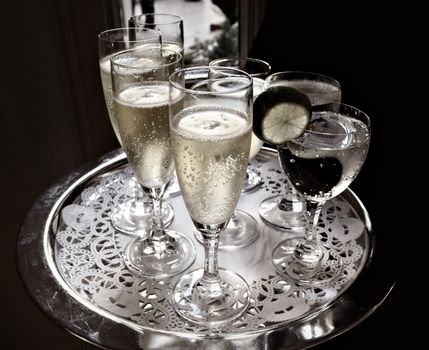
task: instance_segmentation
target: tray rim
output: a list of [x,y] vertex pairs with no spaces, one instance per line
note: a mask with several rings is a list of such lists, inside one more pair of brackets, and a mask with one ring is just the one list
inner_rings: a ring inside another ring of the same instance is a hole
[[[24,220],[18,233],[16,255],[19,275],[27,293],[35,304],[50,318],[67,331],[81,339],[99,347],[115,349],[136,349],[144,338],[160,335],[172,337],[172,341],[182,342],[188,340],[204,340],[210,338],[206,335],[187,337],[185,333],[151,329],[141,326],[135,326],[131,323],[94,306],[95,310],[80,302],[77,293],[68,286],[58,271],[54,260],[53,243],[55,239],[53,231],[60,210],[69,197],[94,177],[107,172],[126,163],[126,158],[121,149],[117,149],[81,167],[55,183],[36,200]],[[374,277],[381,247],[376,238],[368,213],[359,198],[351,189],[347,189],[340,195],[355,203],[352,207],[360,209],[358,213],[364,221],[369,234],[371,248],[365,265],[356,280],[339,297],[316,313],[281,326],[270,329],[265,332],[255,331],[237,335],[229,335],[223,338],[234,346],[250,341],[265,342],[274,340],[279,349],[310,347],[326,341],[352,328],[364,320],[382,304],[394,287],[395,281]],[[333,330],[321,336],[306,341],[290,337],[303,325],[310,325],[320,318],[331,316],[334,314],[340,317]],[[70,318],[68,312],[54,312],[55,307],[66,305],[74,309],[73,313],[80,313],[80,321],[69,322]],[[109,331],[95,338],[83,330],[92,324],[98,329],[101,324]],[[378,282],[377,289],[371,284],[374,296],[362,295],[359,290],[369,282]],[[263,147],[261,152],[278,153],[275,149]]]

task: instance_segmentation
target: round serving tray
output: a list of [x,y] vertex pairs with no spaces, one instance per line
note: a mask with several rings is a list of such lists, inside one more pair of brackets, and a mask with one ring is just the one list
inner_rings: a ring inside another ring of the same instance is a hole
[[[284,238],[302,235],[300,231],[275,229],[263,223],[258,214],[259,203],[266,198],[286,190],[284,176],[279,167],[276,151],[263,147],[251,166],[261,175],[264,183],[255,191],[241,195],[237,208],[253,216],[257,221],[260,235],[253,243],[235,250],[219,250],[219,265],[234,270],[245,278],[251,290],[251,304],[246,313],[236,320],[216,328],[208,328],[189,323],[176,314],[170,303],[171,290],[179,276],[164,280],[151,280],[134,275],[126,269],[122,259],[123,248],[132,237],[114,230],[108,218],[112,208],[133,194],[127,186],[131,173],[124,155],[119,149],[78,170],[54,185],[38,199],[28,214],[19,233],[17,245],[17,257],[20,274],[27,291],[38,306],[49,316],[72,334],[101,347],[112,349],[203,349],[277,349],[306,348],[327,340],[351,328],[364,319],[380,305],[391,290],[393,283],[383,278],[382,264],[377,263],[379,247],[368,214],[360,200],[350,189],[325,204],[318,229],[322,239],[333,245],[344,261],[343,274],[333,282],[315,287],[298,284],[277,273],[271,261],[272,250]],[[203,248],[194,237],[193,227],[182,198],[179,194],[165,199],[174,207],[175,217],[170,227],[189,235],[196,243],[197,257],[190,270],[203,266]]]

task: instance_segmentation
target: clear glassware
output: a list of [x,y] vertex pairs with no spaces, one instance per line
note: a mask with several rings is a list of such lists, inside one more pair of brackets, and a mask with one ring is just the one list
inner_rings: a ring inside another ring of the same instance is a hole
[[[118,128],[113,105],[112,90],[111,71],[110,60],[111,56],[125,50],[146,45],[161,45],[161,37],[158,31],[151,29],[150,28],[117,28],[104,31],[98,35],[98,49],[100,72],[104,96],[111,124],[118,140],[122,147],[122,140]],[[111,221],[113,226],[118,230],[128,234],[137,235],[148,229],[152,224],[152,203],[146,200],[136,179],[132,176],[125,184],[127,192],[131,194],[131,198],[125,201],[113,209],[111,215]],[[163,203],[162,215],[165,226],[168,226],[172,221],[174,217],[174,212],[172,207],[167,203]]]
[[273,263],[278,271],[301,283],[307,283],[315,285],[328,282],[337,277],[342,271],[343,266],[342,258],[333,245],[327,242],[322,242],[317,231],[319,218],[325,202],[338,195],[348,187],[359,173],[365,161],[368,152],[370,141],[370,119],[366,114],[358,109],[348,105],[337,103],[330,103],[325,105],[321,111],[313,111],[311,120],[304,134],[299,138],[287,142],[285,146],[279,148],[279,157],[282,167],[291,183],[306,201],[307,206],[308,224],[303,238],[289,238],[279,243],[273,252]]
[[158,30],[161,35],[162,45],[164,48],[178,52],[184,57],[184,32],[183,19],[180,15],[161,13],[148,13],[130,17],[128,20],[129,27],[140,27]]
[[[124,151],[135,175],[144,192],[153,201],[153,225],[149,232],[133,239],[125,248],[124,261],[127,267],[134,273],[148,277],[157,278],[165,278],[181,272],[188,268],[195,259],[195,246],[191,239],[182,233],[165,229],[161,214],[164,191],[174,171],[174,162],[170,143],[169,120],[169,75],[181,66],[182,55],[174,51],[165,49],[128,50],[112,56],[111,60],[114,107]],[[178,95],[171,103],[172,108],[180,108],[181,100]]]
[[[232,249],[242,247],[250,244],[256,240],[258,236],[258,228],[257,221],[248,213],[244,211],[236,209],[226,228],[220,237],[219,242],[219,249]],[[230,67],[240,69],[252,76],[253,80],[253,95],[255,99],[263,90],[265,82],[264,78],[268,75],[271,70],[270,64],[260,59],[245,57],[232,57],[230,58],[220,58],[210,62],[208,66],[221,67]],[[242,192],[247,193],[255,190],[262,184],[262,179],[256,171],[252,168],[251,161],[259,151],[264,143],[252,133],[251,147],[249,157],[249,164],[247,168],[246,175],[243,185]],[[198,230],[195,230],[195,235],[198,241],[202,243],[203,239]]]
[[[297,71],[285,71],[272,74],[265,80],[265,89],[277,85],[290,86],[299,90],[306,94],[309,98],[311,102],[313,111],[321,110],[333,103],[341,103],[341,87],[338,81],[330,77],[318,73]],[[264,200],[261,204],[259,209],[259,213],[264,222],[277,228],[286,229],[304,230],[306,226],[306,217],[305,219],[306,208],[305,201],[286,178],[287,182],[287,187],[283,194],[270,197]]]
[[[184,57],[184,29],[183,18],[179,15],[163,13],[147,13],[133,16],[128,19],[128,23],[129,27],[138,27],[156,30],[161,34],[162,47],[171,50],[178,52]],[[172,177],[166,190],[165,196],[168,197],[175,196],[180,194],[180,190],[175,172]],[[183,59],[181,65],[183,66]]]
[[[247,166],[252,132],[252,78],[245,72],[227,67],[189,67],[173,73],[170,78],[170,96],[181,95],[183,99],[182,109],[177,111],[171,108],[170,125],[175,165],[181,191],[185,204],[195,226],[203,236],[205,253],[204,269],[198,269],[182,276],[174,288],[172,295],[173,306],[179,314],[189,321],[206,326],[215,326],[234,319],[245,311],[249,303],[250,294],[246,281],[234,272],[218,267],[218,241],[234,211],[240,197]],[[192,89],[199,81],[210,85],[207,89]],[[222,85],[223,89],[213,89],[212,85]]]
[[[269,63],[260,59],[247,57],[233,57],[229,58],[223,58],[215,59],[208,64],[212,66],[233,67],[244,71],[253,77],[254,84],[253,91],[254,99],[264,90],[265,79],[271,71],[271,67]],[[261,185],[262,179],[255,170],[250,167],[248,167],[245,180],[243,184],[243,188],[242,190],[244,193],[253,191]],[[261,140],[252,133],[251,149],[249,159],[252,160],[260,150],[263,144]]]

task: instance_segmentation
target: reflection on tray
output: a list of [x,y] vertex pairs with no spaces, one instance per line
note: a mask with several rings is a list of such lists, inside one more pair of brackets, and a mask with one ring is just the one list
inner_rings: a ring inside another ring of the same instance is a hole
[[[369,247],[368,231],[354,207],[341,196],[328,202],[322,213],[319,224],[319,232],[325,241],[333,245],[344,261],[344,270],[339,278],[330,283],[312,287],[300,285],[278,274],[271,261],[271,255],[275,246],[286,237],[301,234],[288,230],[277,230],[264,224],[258,216],[258,204],[267,197],[282,192],[285,182],[274,154],[262,152],[256,159],[256,168],[264,180],[263,185],[256,191],[242,195],[237,208],[250,213],[259,223],[259,238],[248,246],[229,251],[219,251],[219,266],[224,267],[233,266],[234,270],[246,279],[251,291],[251,304],[246,313],[237,319],[216,329],[209,329],[186,322],[176,314],[169,300],[170,290],[180,276],[167,280],[148,280],[135,276],[125,268],[122,258],[123,249],[132,237],[114,230],[109,219],[112,208],[132,195],[124,185],[130,177],[129,167],[121,167],[93,179],[72,202],[61,209],[61,223],[56,233],[55,257],[57,266],[64,280],[79,296],[83,304],[88,303],[135,326],[191,334],[195,332],[211,334],[218,332],[233,334],[245,334],[249,332],[265,331],[311,314],[315,314],[345,291],[355,279],[365,263]],[[186,233],[194,239],[192,224],[180,195],[166,200],[174,207],[175,215],[171,228]],[[197,258],[190,270],[203,265],[203,248],[196,238]],[[329,274],[329,261],[322,267]]]

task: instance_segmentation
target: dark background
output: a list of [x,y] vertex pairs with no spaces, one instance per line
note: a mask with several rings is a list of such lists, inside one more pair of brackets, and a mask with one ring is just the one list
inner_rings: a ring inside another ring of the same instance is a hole
[[[20,224],[36,198],[53,183],[84,163],[118,147],[105,110],[99,77],[97,53],[97,34],[106,28],[106,23],[113,23],[117,20],[111,10],[111,3],[107,0],[32,1],[24,0],[2,9],[1,18],[3,40],[1,56],[1,105],[0,110],[2,130],[1,145],[3,164],[1,168],[1,231],[3,241],[1,245],[1,344],[4,349],[58,349],[73,350],[94,348],[66,332],[51,321],[29,299],[19,279],[15,264],[16,239]],[[363,3],[331,6],[326,2],[319,8],[313,5],[270,0],[265,19],[249,55],[265,59],[271,63],[274,71],[287,70],[302,70],[319,72],[334,77],[342,83],[343,101],[366,111],[372,119],[372,142],[367,163],[352,186],[369,211],[382,249],[387,278],[395,279],[396,225],[395,215],[388,211],[386,203],[395,203],[389,183],[397,181],[392,152],[400,126],[401,90],[397,88],[402,76],[388,67],[399,63],[400,53],[407,49],[398,30],[396,19]],[[377,345],[393,345],[400,335],[396,313],[400,307],[397,287],[394,292],[378,310],[361,324],[337,338],[317,347],[321,349],[357,349]]]

